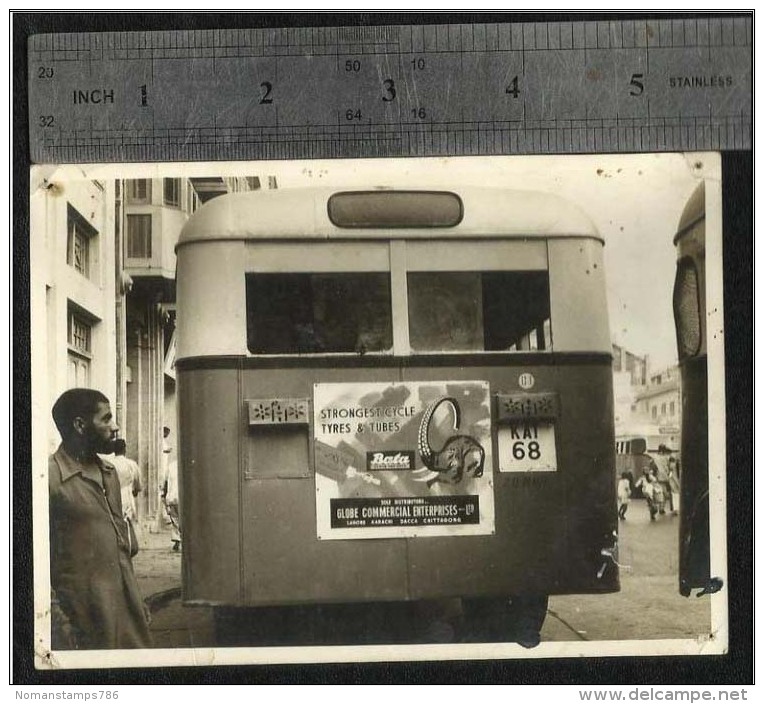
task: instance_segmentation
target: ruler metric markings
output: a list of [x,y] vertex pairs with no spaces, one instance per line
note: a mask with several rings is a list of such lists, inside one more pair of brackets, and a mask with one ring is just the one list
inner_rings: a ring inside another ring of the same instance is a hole
[[750,18],[714,18],[573,22],[204,30],[33,35],[29,47],[30,148],[34,163],[52,163],[568,153],[749,149],[752,141],[752,22]]

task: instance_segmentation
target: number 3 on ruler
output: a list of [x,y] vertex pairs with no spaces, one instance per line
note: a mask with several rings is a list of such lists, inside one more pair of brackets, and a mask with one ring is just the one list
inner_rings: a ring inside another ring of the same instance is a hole
[[385,102],[390,102],[394,100],[396,96],[395,84],[392,79],[386,79],[383,83],[386,93],[382,99]]

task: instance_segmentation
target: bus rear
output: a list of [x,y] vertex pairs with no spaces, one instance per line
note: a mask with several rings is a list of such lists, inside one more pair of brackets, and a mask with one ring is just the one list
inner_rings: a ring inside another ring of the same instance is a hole
[[611,353],[601,239],[590,221],[576,207],[550,195],[487,189],[465,189],[454,192],[300,190],[236,194],[215,199],[198,211],[183,230],[177,249],[179,454],[184,521],[183,588],[185,601],[233,607],[381,602],[415,602],[452,597],[481,599],[516,594],[604,593],[617,590],[614,432]]

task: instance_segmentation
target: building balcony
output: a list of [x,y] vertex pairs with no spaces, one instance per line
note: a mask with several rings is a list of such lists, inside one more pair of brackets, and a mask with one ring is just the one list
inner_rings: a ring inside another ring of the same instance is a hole
[[125,250],[124,267],[126,271],[134,280],[143,277],[175,279],[176,258],[174,249],[180,232],[188,217],[184,211],[173,207],[154,205],[126,205],[125,210]]

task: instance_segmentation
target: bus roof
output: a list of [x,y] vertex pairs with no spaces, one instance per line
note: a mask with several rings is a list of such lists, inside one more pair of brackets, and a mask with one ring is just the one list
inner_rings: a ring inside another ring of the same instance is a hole
[[[338,227],[330,221],[327,205],[330,197],[338,193],[370,192],[369,189],[311,188],[241,192],[217,197],[200,208],[189,220],[181,231],[177,246],[200,241],[275,239],[332,239],[453,238],[476,237],[487,238],[582,237],[602,240],[590,218],[575,205],[557,196],[539,192],[486,188],[462,188],[451,190],[462,200],[463,216],[458,224],[448,227],[402,227],[398,228]],[[372,192],[410,192],[415,189],[379,189]],[[445,189],[422,189],[417,190],[428,193],[449,192]]]

